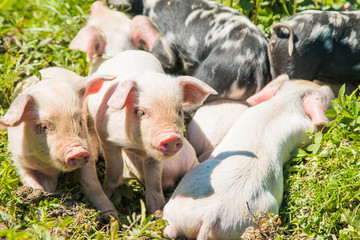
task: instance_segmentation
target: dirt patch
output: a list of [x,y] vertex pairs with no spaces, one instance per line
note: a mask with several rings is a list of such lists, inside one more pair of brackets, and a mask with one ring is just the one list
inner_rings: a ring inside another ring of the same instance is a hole
[[41,201],[44,200],[55,197],[55,194],[50,193],[39,189],[34,189],[30,187],[26,186],[21,186],[23,187],[20,187],[16,190],[12,192],[12,194],[20,196],[22,201],[23,205],[26,206],[37,204]]
[[[75,200],[72,195],[65,195],[57,193],[50,193],[42,190],[36,189],[27,186],[23,186],[12,192],[15,195],[19,195],[24,208],[31,206],[36,209],[35,212],[37,219],[40,219],[43,213],[40,206],[38,209],[35,205],[39,205],[41,201],[47,201],[46,208],[46,218],[53,220],[58,223],[49,229],[52,236],[59,236],[67,238],[72,236],[74,229],[78,229],[79,226],[91,231],[91,229],[95,223],[96,228],[100,228],[108,223],[108,219],[102,219],[95,209],[89,208]],[[66,228],[61,222],[65,221],[67,220]]]

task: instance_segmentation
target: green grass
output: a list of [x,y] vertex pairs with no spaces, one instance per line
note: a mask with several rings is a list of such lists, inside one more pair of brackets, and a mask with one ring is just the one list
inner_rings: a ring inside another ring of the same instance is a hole
[[312,238],[325,239],[330,239],[334,236],[340,239],[347,239],[360,238],[360,184],[358,180],[360,176],[360,161],[359,157],[360,151],[360,122],[359,109],[360,99],[354,93],[349,96],[344,95],[344,88],[341,88],[338,99],[332,102],[332,109],[327,112],[328,116],[335,118],[329,125],[330,129],[325,134],[319,133],[312,136],[313,144],[294,153],[294,158],[287,170],[286,192],[281,215],[287,220],[289,229],[292,235],[305,234]]
[[[16,191],[21,184],[15,168],[12,163],[7,146],[7,138],[6,131],[2,129],[0,133],[0,162],[0,237],[8,239],[54,239],[58,238],[75,239],[116,239],[148,237],[157,239],[161,239],[161,233],[159,229],[164,227],[164,221],[158,220],[152,215],[146,214],[144,205],[140,202],[143,197],[143,187],[134,182],[122,187],[122,201],[116,205],[121,215],[118,222],[112,219],[110,224],[102,224],[99,214],[88,200],[80,187],[75,174],[63,174],[58,188],[59,194],[42,198],[34,202],[25,195],[20,195]],[[0,3],[0,107],[0,115],[4,115],[12,100],[11,96],[17,83],[27,77],[37,73],[41,68],[52,66],[64,67],[82,75],[86,75],[88,66],[85,54],[67,49],[70,41],[86,23],[92,1],[59,0],[41,1],[20,1],[8,0]]]
[[[359,143],[360,119],[358,114],[360,99],[353,95],[347,96],[342,95],[333,105],[334,109],[329,114],[335,118],[327,133],[312,135],[313,144],[294,153],[294,159],[286,166],[284,202],[280,210],[281,227],[276,219],[276,227],[266,225],[266,229],[276,230],[276,234],[270,234],[278,239],[291,238],[307,238],[330,239],[334,237],[342,239],[352,239],[360,236],[359,196],[360,192],[359,180]],[[13,239],[163,239],[162,231],[166,223],[147,213],[143,202],[145,189],[135,181],[130,181],[115,193],[114,200],[122,195],[122,201],[115,204],[120,214],[119,221],[112,219],[109,224],[104,224],[101,220],[100,216],[81,189],[75,173],[62,174],[57,193],[52,195],[38,195],[30,197],[17,189],[22,186],[8,151],[6,130],[0,129],[0,238]],[[14,86],[25,78],[34,74],[44,67],[55,66],[64,67],[86,76],[88,68],[85,54],[67,49],[71,40],[86,23],[92,1],[60,0],[39,0],[25,1],[5,0],[0,3],[0,116],[4,115],[11,103]],[[297,11],[316,8],[326,10],[341,5],[345,1],[285,1],[279,0],[254,2],[250,0],[242,1],[220,1],[237,9],[253,20],[268,37],[271,32],[271,25]],[[99,162],[99,176],[103,174],[103,163]]]

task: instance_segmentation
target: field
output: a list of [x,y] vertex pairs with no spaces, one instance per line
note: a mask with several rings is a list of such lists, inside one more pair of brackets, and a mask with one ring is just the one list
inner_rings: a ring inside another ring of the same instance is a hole
[[[269,216],[268,220],[258,217],[256,213],[252,217],[257,224],[243,239],[351,239],[360,238],[360,141],[360,117],[359,113],[360,99],[357,94],[345,95],[343,87],[339,94],[339,98],[332,102],[332,109],[326,114],[333,119],[325,133],[310,134],[312,141],[311,146],[304,146],[293,153],[293,158],[285,168],[285,191],[282,205],[278,216]],[[159,216],[147,213],[144,203],[144,188],[135,180],[128,181],[114,194],[113,201],[121,196],[121,202],[115,202],[120,215],[119,219],[104,220],[89,201],[80,186],[76,174],[72,173],[62,174],[60,183],[55,194],[37,191],[22,186],[12,161],[8,146],[6,129],[0,129],[0,237],[7,239],[164,239],[162,232],[166,224]],[[4,115],[13,100],[12,96],[15,86],[27,77],[34,74],[38,75],[41,68],[52,66],[64,67],[85,77],[88,70],[85,54],[68,49],[69,43],[77,33],[86,23],[92,1],[58,0],[38,0],[26,1],[2,0],[0,6],[0,115]],[[290,1],[284,0],[262,1],[255,2],[250,0],[232,1],[218,1],[237,9],[250,18],[268,38],[271,33],[271,25],[288,17],[299,11],[310,9],[331,10],[340,8],[346,1],[306,1],[300,0]],[[98,165],[99,179],[103,177],[104,165],[102,161]],[[360,1],[354,2],[354,7],[359,9]],[[170,197],[170,191],[165,196]]]

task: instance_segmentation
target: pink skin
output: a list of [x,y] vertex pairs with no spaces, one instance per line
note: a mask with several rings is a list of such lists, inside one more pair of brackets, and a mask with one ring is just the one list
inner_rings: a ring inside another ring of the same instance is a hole
[[181,134],[171,131],[169,132],[163,132],[154,139],[156,139],[153,144],[166,156],[172,156],[176,154],[182,147],[183,143]]
[[[105,38],[104,33],[97,28],[93,26],[86,26],[80,30],[76,37],[70,44],[69,49],[75,49],[80,50],[88,53],[88,58],[92,59],[96,56],[104,53],[106,42]],[[91,16],[96,16],[98,12],[102,11],[106,6],[104,2],[99,1],[92,3],[91,10]]]
[[75,168],[84,166],[89,160],[90,156],[89,152],[84,149],[83,147],[78,145],[79,146],[73,146],[69,147],[69,151],[65,154],[66,164],[67,164]]
[[282,83],[282,82],[290,80],[288,79],[290,78],[286,75],[280,75],[280,76],[273,80],[269,83],[259,92],[248,98],[246,101],[252,106],[256,105],[260,103],[268,100],[276,95],[278,90]]
[[70,44],[69,48],[75,50],[79,50],[87,53],[88,61],[91,61],[90,72],[94,72],[101,63],[102,58],[99,56],[103,54],[113,57],[125,50],[136,49],[131,40],[130,35],[130,18],[124,13],[114,10],[109,9],[104,2],[98,1],[93,3],[90,10],[91,12],[87,25],[80,30]]
[[222,139],[226,134],[232,125],[242,114],[249,106],[245,101],[238,101],[226,99],[221,99],[206,103],[197,110],[190,123],[188,124],[186,129],[187,133],[187,138],[194,148],[196,152],[199,162],[202,162],[208,159],[216,146],[220,143]]
[[151,52],[159,40],[161,35],[161,33],[148,17],[144,16],[138,16],[133,18],[130,25],[131,29],[131,37],[133,44],[137,47],[143,46],[146,50]]
[[159,144],[159,148],[163,153],[163,154],[167,156],[171,156],[178,152],[182,147],[182,141],[180,137],[175,136],[171,136],[166,139],[162,140]]
[[[164,219],[168,221],[168,225],[164,230],[164,235],[170,238],[186,237],[190,239],[240,239],[246,228],[254,224],[247,216],[251,215],[248,209],[247,203],[252,212],[266,211],[277,214],[282,200],[283,190],[283,166],[290,158],[290,152],[304,142],[310,142],[306,130],[319,130],[322,125],[329,122],[325,115],[325,111],[330,107],[330,100],[335,97],[329,87],[321,86],[309,81],[291,81],[283,79],[276,89],[271,86],[271,93],[275,90],[276,94],[268,100],[264,100],[269,96],[269,88],[265,88],[256,94],[259,100],[254,106],[247,109],[242,114],[234,123],[212,154],[214,157],[200,164],[185,175],[175,190],[171,198],[164,208]],[[280,79],[274,79],[271,85]]]
[[330,94],[332,94],[332,92],[327,88],[321,88],[317,91],[313,92],[309,95],[305,96],[303,99],[304,109],[306,114],[311,118],[314,125],[314,128],[318,131],[320,127],[324,126],[328,123],[328,119],[327,118],[323,113],[329,108],[327,99]]
[[96,14],[96,10],[97,11],[101,10],[100,11],[104,8],[107,8],[105,3],[101,1],[97,1],[93,3],[90,9],[91,13],[92,14]]
[[[188,76],[175,78],[164,74],[159,61],[152,55],[144,51],[126,51],[100,65],[97,74],[111,73],[119,76],[114,83],[104,83],[100,91],[87,97],[89,113],[95,124],[95,133],[100,141],[100,145],[103,153],[106,165],[106,173],[104,183],[104,191],[109,197],[122,180],[123,166],[124,161],[132,173],[145,184],[147,209],[152,212],[160,208],[165,202],[162,190],[162,177],[164,177],[167,186],[173,184],[178,177],[195,165],[196,156],[191,146],[183,137],[183,110],[202,104],[209,94],[216,94],[214,90],[199,80]],[[186,166],[181,166],[183,161]],[[168,160],[170,164],[165,164]]]
[[75,39],[71,42],[69,47],[70,49],[79,50],[87,53],[89,59],[93,59],[96,56],[100,55],[104,53],[106,43],[104,34],[96,28],[92,26],[86,26],[80,30]]
[[16,98],[5,115],[0,119],[0,124],[8,128],[9,145],[14,163],[24,184],[37,189],[41,189],[51,192],[56,191],[59,172],[78,170],[80,181],[91,202],[100,210],[106,212],[104,216],[117,215],[115,208],[103,191],[97,177],[93,155],[89,151],[88,145],[86,124],[82,124],[82,95],[86,87],[95,91],[92,85],[98,81],[106,81],[115,78],[111,76],[97,76],[82,78],[73,72],[60,68],[47,68],[40,71],[43,79],[24,89]]

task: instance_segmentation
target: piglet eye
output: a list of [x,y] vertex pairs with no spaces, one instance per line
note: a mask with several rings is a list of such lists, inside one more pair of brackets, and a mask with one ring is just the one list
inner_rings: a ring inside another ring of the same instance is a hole
[[49,130],[49,125],[45,123],[39,123],[38,125],[37,123],[36,129],[36,133],[39,134],[44,134],[48,132]]
[[135,116],[138,118],[140,118],[146,115],[144,111],[139,109],[135,109],[134,112]]

